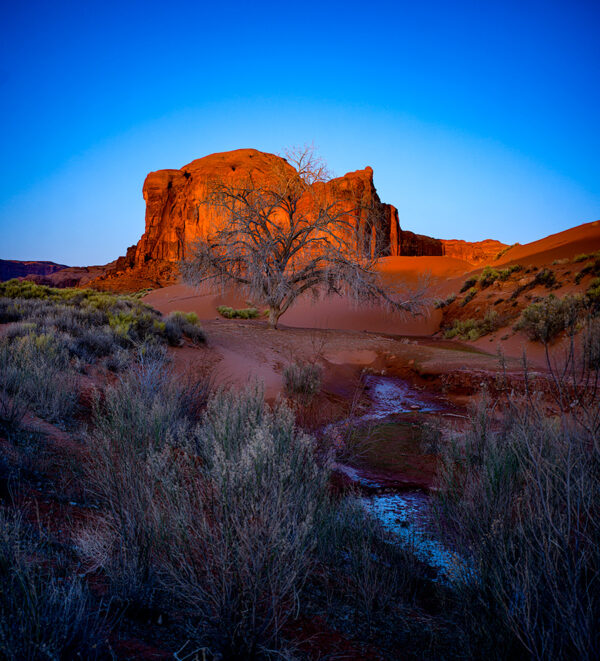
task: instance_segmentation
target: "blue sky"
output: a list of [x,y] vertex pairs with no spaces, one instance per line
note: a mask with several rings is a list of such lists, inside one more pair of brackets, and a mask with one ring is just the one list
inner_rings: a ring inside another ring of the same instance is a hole
[[144,227],[143,179],[150,170],[178,167],[211,152],[248,147],[279,153],[288,146],[314,142],[337,176],[371,164],[381,199],[398,207],[402,227],[441,238],[494,239],[522,243],[600,217],[600,6],[598,2],[348,2],[294,3],[61,2],[13,3],[3,9],[3,37],[0,41],[0,107],[2,158],[0,162],[0,259],[48,259],[69,264],[103,263],[114,259],[139,239]]

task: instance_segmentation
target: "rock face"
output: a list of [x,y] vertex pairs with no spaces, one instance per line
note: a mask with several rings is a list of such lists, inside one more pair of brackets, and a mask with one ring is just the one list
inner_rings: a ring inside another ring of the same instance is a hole
[[[235,151],[213,154],[193,161],[179,170],[173,169],[151,172],[144,182],[143,193],[146,204],[145,231],[138,244],[128,249],[125,257],[119,258],[110,272],[93,282],[94,286],[116,288],[125,282],[142,286],[156,286],[173,282],[177,277],[177,263],[188,255],[190,246],[226,221],[215,209],[205,203],[210,183],[216,180],[229,184],[245,181],[250,174],[257,181],[268,180],[275,168],[291,168],[284,159],[277,156],[252,149],[241,149]],[[359,235],[363,237],[365,252],[376,250],[380,256],[413,255],[443,255],[442,241],[401,231],[396,208],[381,202],[373,182],[373,170],[368,167],[318,185],[327,199],[336,200],[349,209],[359,207],[361,211],[357,219]]]
[[398,255],[411,256],[444,256],[443,241],[428,236],[417,234],[404,230],[400,230],[400,247]]
[[445,256],[458,258],[471,263],[476,266],[492,263],[496,257],[507,245],[496,240],[489,239],[479,242],[469,242],[462,240],[441,240]]
[[[244,149],[208,156],[194,161],[180,170],[165,170],[149,173],[144,184],[143,192],[146,203],[146,230],[136,248],[127,256],[134,266],[140,267],[152,260],[175,262],[185,258],[187,247],[225,221],[216,211],[205,204],[209,183],[215,179],[230,183],[245,180],[250,173],[255,177],[268,178],[273,167],[287,167],[280,157],[250,149]],[[336,200],[351,209],[358,206],[362,209],[359,220],[361,233],[367,242],[373,241],[379,253],[383,255],[403,254],[397,210],[392,206],[381,202],[374,186],[372,169],[368,167],[363,170],[352,172],[323,184],[319,184],[328,200]],[[437,254],[441,254],[441,247],[437,241]]]

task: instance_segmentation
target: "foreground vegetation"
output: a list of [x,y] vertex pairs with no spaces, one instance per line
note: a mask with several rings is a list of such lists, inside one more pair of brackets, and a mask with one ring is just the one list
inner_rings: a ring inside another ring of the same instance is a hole
[[442,470],[438,512],[441,534],[469,563],[468,574],[455,581],[455,597],[470,631],[469,646],[473,646],[472,654],[495,658],[572,659],[595,659],[600,655],[600,633],[596,627],[600,613],[600,443],[600,410],[598,392],[600,384],[600,320],[591,320],[583,332],[583,355],[577,361],[574,345],[565,364],[557,368],[550,364],[549,394],[555,413],[548,417],[544,399],[527,373],[521,394],[506,382],[504,397],[494,400],[485,396],[473,412],[472,425],[467,433],[442,449]]
[[[0,447],[0,659],[122,658],[120,644],[135,635],[182,658],[320,658],[324,649],[299,644],[298,632],[312,623],[353,643],[354,656],[397,659],[595,659],[600,655],[600,639],[596,626],[600,613],[600,444],[600,320],[572,315],[583,340],[579,359],[574,344],[566,364],[541,385],[526,374],[523,388],[500,378],[494,397],[483,397],[465,429],[450,442],[435,442],[440,468],[435,512],[440,535],[461,560],[455,573],[443,579],[414,555],[411,545],[392,536],[361,506],[359,494],[332,489],[336,450],[302,429],[302,409],[314,405],[324,377],[318,364],[297,362],[283,369],[286,400],[267,406],[259,384],[241,391],[215,390],[209,371],[191,376],[174,373],[166,347],[200,331],[195,317],[179,313],[164,319],[135,299],[88,292],[57,294],[52,290],[12,285],[3,290],[0,411],[5,440]],[[39,459],[50,451],[41,436],[32,434],[25,415],[30,412],[71,430],[70,462],[59,454],[55,472]],[[70,513],[53,528],[30,504],[44,479],[45,499],[54,498]],[[536,329],[549,324],[556,314],[554,303],[531,317]],[[102,377],[90,394],[83,398],[83,378],[96,370]],[[109,323],[125,317],[132,323]]]

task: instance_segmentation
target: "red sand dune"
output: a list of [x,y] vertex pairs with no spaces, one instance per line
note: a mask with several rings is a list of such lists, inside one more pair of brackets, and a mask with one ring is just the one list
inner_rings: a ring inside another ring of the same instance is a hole
[[398,256],[394,257],[386,257],[379,260],[378,269],[386,279],[390,276],[413,282],[428,273],[434,281],[463,274],[472,270],[473,265],[466,261],[451,257],[434,256],[424,257],[415,257]]
[[[315,302],[308,298],[301,299],[283,315],[280,321],[281,325],[302,328],[321,328],[379,332],[392,334],[429,335],[436,331],[441,317],[440,311],[434,309],[422,316],[414,318],[391,313],[380,307],[357,307],[351,300],[336,296]],[[218,295],[197,290],[184,285],[175,285],[152,291],[143,300],[163,313],[178,310],[195,312],[201,320],[218,318],[217,307],[221,305],[229,305],[233,307],[246,307],[247,303],[242,296],[237,295],[230,291]]]
[[[432,309],[422,316],[415,317],[393,313],[381,307],[359,305],[346,298],[334,296],[314,302],[309,298],[301,299],[281,317],[281,324],[289,327],[351,330],[413,335],[429,335],[437,330],[441,316],[441,312]],[[380,260],[378,267],[387,283],[402,287],[404,283],[412,287],[416,286],[421,278],[429,277],[433,287],[441,281],[469,271],[473,266],[467,262],[449,257],[388,257]],[[176,310],[196,312],[201,320],[218,318],[217,308],[220,304],[234,307],[247,307],[248,303],[242,295],[236,295],[231,289],[218,296],[206,290],[200,291],[184,285],[174,285],[150,292],[143,300],[164,313]]]
[[517,262],[526,265],[532,264],[538,266],[548,264],[557,259],[572,258],[579,254],[592,252],[600,250],[600,220],[581,225],[524,245],[514,247],[507,251],[501,259],[493,263],[498,265]]

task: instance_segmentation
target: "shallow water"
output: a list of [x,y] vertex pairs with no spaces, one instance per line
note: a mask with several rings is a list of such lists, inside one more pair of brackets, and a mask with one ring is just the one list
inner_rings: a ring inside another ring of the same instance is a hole
[[460,573],[464,573],[464,564],[461,558],[448,549],[435,537],[432,518],[430,497],[425,493],[416,491],[408,492],[392,492],[360,497],[361,502],[381,523],[384,529],[392,533],[402,545],[408,546],[420,560],[438,571],[441,577],[447,579]]
[[[367,471],[346,465],[337,467],[359,485],[373,489],[381,488],[383,492],[360,496],[360,501],[381,523],[384,528],[395,536],[399,543],[410,546],[419,559],[438,571],[443,580],[465,571],[464,562],[436,538],[430,496],[427,492],[414,490],[404,491],[387,489],[384,480],[380,481]],[[360,419],[365,420],[373,419],[383,420],[396,414],[417,411],[424,413],[440,411],[442,407],[413,388],[408,382],[392,377],[370,375],[366,377],[371,407]]]
[[383,492],[359,496],[360,503],[379,520],[385,530],[393,534],[400,544],[409,546],[418,558],[447,577],[464,569],[461,560],[441,543],[435,536],[435,528],[431,507],[431,496],[424,491],[414,490],[401,491],[392,490],[365,471],[347,465],[337,465],[336,468],[345,474],[355,483],[371,489],[381,488]]
[[433,402],[427,400],[407,382],[399,378],[370,375],[365,378],[365,383],[368,389],[368,395],[371,400],[371,405],[368,412],[362,416],[362,419],[383,419],[395,414],[418,411],[427,413],[438,411],[442,408]]

